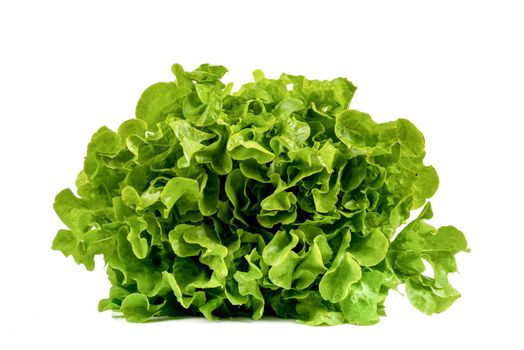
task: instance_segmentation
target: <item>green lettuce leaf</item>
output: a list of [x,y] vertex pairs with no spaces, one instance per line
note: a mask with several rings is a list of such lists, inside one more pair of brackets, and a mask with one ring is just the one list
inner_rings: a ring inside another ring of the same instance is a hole
[[[384,314],[387,293],[404,284],[409,301],[417,310],[429,315],[447,310],[461,295],[450,285],[448,275],[457,271],[456,254],[469,251],[464,234],[453,226],[434,227],[426,222],[433,215],[428,199],[435,194],[440,180],[434,167],[424,163],[425,139],[416,126],[405,118],[379,124],[367,114],[350,107],[356,88],[348,79],[312,80],[300,75],[283,74],[277,79],[269,79],[259,69],[253,73],[254,80],[232,92],[232,85],[221,82],[227,68],[204,63],[191,72],[176,64],[172,66],[174,81],[157,83],[146,89],[137,103],[135,118],[126,120],[114,131],[104,126],[98,129],[87,146],[83,167],[76,178],[76,192],[67,188],[56,195],[54,208],[65,227],[56,234],[51,246],[91,271],[95,268],[95,256],[102,255],[110,284],[109,295],[99,302],[99,310],[121,313],[129,322],[146,322],[156,317],[200,316],[210,319],[247,316],[257,320],[267,315],[294,319],[308,325],[375,324]],[[412,209],[422,208],[418,217],[408,223]]]

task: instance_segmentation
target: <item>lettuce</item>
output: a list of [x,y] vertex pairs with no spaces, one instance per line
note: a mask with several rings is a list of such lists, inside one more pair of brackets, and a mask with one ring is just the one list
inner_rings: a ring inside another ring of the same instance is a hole
[[[424,164],[424,137],[410,121],[404,119],[378,124],[367,114],[348,107],[357,87],[343,77],[329,81],[309,80],[302,76],[282,74],[279,79],[266,79],[261,71],[254,71],[254,80],[232,93],[232,86],[220,82],[227,68],[205,64],[188,73],[177,63],[171,68],[177,81],[154,84],[142,94],[136,108],[136,118],[124,121],[116,131],[103,127],[96,131],[87,147],[84,168],[76,179],[77,194],[66,188],[55,197],[54,209],[67,228],[59,230],[51,247],[93,271],[96,255],[103,255],[111,287],[108,298],[99,301],[99,309],[120,312],[130,322],[145,322],[156,316],[172,317],[202,315],[208,319],[243,316],[259,319],[266,314],[314,325],[348,323],[363,325],[376,323],[384,313],[384,302],[389,291],[404,283],[407,296],[413,306],[428,315],[446,310],[460,295],[449,283],[448,274],[457,270],[455,254],[469,250],[463,233],[451,225],[436,229],[425,222],[433,215],[428,200],[439,187],[435,168]],[[396,234],[400,226],[406,223],[412,210],[422,208],[420,215]],[[425,261],[434,271],[426,271]]]

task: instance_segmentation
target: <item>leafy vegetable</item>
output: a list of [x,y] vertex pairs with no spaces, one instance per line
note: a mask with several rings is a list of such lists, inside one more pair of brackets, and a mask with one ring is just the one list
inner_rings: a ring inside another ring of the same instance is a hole
[[[367,114],[348,108],[356,87],[344,77],[325,82],[284,74],[278,79],[266,79],[261,71],[254,71],[255,81],[242,86],[235,94],[220,80],[227,70],[223,67],[204,64],[188,73],[179,64],[172,67],[177,81],[154,84],[144,92],[136,107],[136,118],[123,122],[116,132],[102,126],[93,136],[87,148],[84,167],[76,179],[77,195],[67,188],[58,194],[53,208],[68,229],[59,229],[52,246],[92,271],[95,255],[103,255],[111,287],[108,298],[100,301],[99,309],[119,311],[131,322],[144,322],[156,316],[202,315],[207,318],[274,315],[314,325],[343,323],[374,324],[384,315],[384,302],[389,291],[404,283],[410,303],[425,314],[444,312],[460,295],[448,282],[448,274],[457,271],[455,254],[468,250],[464,234],[450,225],[436,229],[424,222],[433,215],[428,200],[439,186],[435,168],[424,164],[424,138],[415,126],[405,119],[378,124]],[[412,209],[423,207],[419,216],[394,235],[407,220]],[[433,268],[433,276],[426,274],[424,260]]]

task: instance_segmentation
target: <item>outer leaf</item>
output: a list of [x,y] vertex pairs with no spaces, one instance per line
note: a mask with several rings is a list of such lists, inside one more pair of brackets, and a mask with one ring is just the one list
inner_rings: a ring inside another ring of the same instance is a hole
[[149,127],[153,127],[157,123],[165,118],[167,114],[175,109],[182,98],[190,93],[190,90],[186,88],[180,88],[174,83],[157,83],[145,90],[140,99],[136,107],[136,116],[137,118],[145,121]]
[[353,258],[350,253],[346,253],[339,255],[322,278],[319,285],[319,290],[322,298],[333,303],[339,302],[347,297],[352,284],[360,280],[362,274],[360,266]]
[[359,147],[370,145],[375,141],[375,128],[376,124],[368,114],[360,112],[356,110],[347,110],[338,115],[337,115],[335,127],[335,134],[348,148]]
[[184,153],[184,158],[179,159],[178,166],[181,167],[188,167],[194,154],[202,149],[206,146],[203,143],[204,141],[209,140],[215,137],[213,134],[207,133],[200,130],[190,125],[186,120],[177,119],[169,124],[173,130],[183,149]]
[[349,322],[354,324],[365,325],[377,323],[379,320],[379,303],[386,297],[380,293],[381,286],[384,280],[384,276],[380,271],[372,270],[368,272],[364,272],[360,281],[352,285],[349,295],[344,300],[340,302],[341,308],[344,315]]
[[174,205],[178,202],[178,206],[181,213],[184,213],[196,207],[199,197],[199,191],[198,182],[192,179],[181,177],[176,177],[168,181],[168,182],[161,193],[161,200],[167,208],[164,211],[164,217],[167,217]]
[[324,265],[322,255],[321,247],[322,243],[319,243],[321,240],[326,238],[323,236],[317,236],[315,239],[314,244],[310,246],[309,250],[303,259],[298,265],[295,269],[293,275],[293,279],[295,284],[295,288],[299,289],[303,289],[308,287],[314,282],[318,275],[324,273],[327,269]]
[[125,318],[131,322],[145,322],[151,319],[162,307],[164,303],[157,305],[151,305],[148,299],[144,294],[134,293],[127,296],[122,302],[121,308]]
[[383,260],[387,253],[389,245],[389,241],[384,234],[377,230],[375,230],[366,236],[362,237],[357,235],[353,236],[350,247],[350,252],[357,262],[362,266],[374,266]]
[[454,288],[449,285],[443,288],[436,288],[431,280],[427,278],[409,278],[406,283],[406,293],[412,305],[422,312],[429,315],[442,312],[449,308],[461,295]]

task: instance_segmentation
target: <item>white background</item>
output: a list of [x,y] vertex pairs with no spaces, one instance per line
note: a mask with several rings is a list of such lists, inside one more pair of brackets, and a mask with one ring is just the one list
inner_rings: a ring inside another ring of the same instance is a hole
[[[523,237],[524,197],[523,184],[524,97],[523,10],[511,1],[360,1],[186,1],[47,1],[1,1],[0,6],[0,202],[1,234],[0,247],[0,349],[45,348],[66,349],[249,348],[375,348],[432,349],[486,348],[523,349]],[[324,79],[346,76],[359,87],[352,105],[381,121],[405,117],[413,121],[427,137],[427,162],[436,166],[442,182],[434,199],[435,225],[454,224],[466,233],[472,252],[458,256],[460,272],[451,279],[463,296],[447,312],[428,318],[411,307],[407,299],[392,292],[386,303],[388,316],[375,326],[309,327],[289,321],[209,321],[194,319],[133,325],[96,310],[98,300],[106,296],[109,288],[102,265],[91,273],[49,248],[61,224],[51,208],[55,194],[64,187],[71,187],[83,163],[86,146],[92,133],[103,124],[113,128],[134,115],[135,104],[143,90],[152,83],[172,80],[169,66],[177,61],[190,70],[205,62],[224,65],[231,70],[225,79],[239,84],[250,79],[254,68],[262,68],[270,78],[284,72]]]

